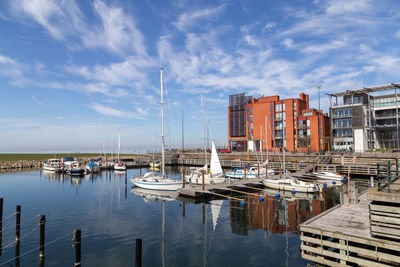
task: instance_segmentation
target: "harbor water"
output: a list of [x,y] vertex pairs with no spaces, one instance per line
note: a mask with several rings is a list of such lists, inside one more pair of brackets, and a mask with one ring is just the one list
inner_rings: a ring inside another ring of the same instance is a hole
[[[143,239],[143,266],[306,266],[307,262],[300,257],[300,241],[297,226],[301,223],[339,203],[339,189],[329,189],[317,195],[282,193],[276,199],[276,191],[263,191],[264,201],[255,195],[235,195],[235,199],[215,200],[197,203],[193,200],[177,198],[173,195],[160,192],[151,193],[133,187],[129,180],[133,176],[137,176],[147,170],[129,169],[126,174],[112,171],[104,171],[100,174],[71,178],[71,176],[36,170],[0,174],[0,198],[4,198],[0,266],[30,266],[39,265],[39,215],[46,215],[45,234],[45,249],[44,266],[73,266],[75,257],[75,251],[72,245],[73,233],[75,229],[82,229],[82,265],[87,266],[135,266],[135,240],[139,238]],[[21,239],[18,248],[15,243],[15,213],[16,205],[21,205]],[[179,173],[177,169],[168,169],[168,175],[178,177]],[[236,198],[242,199],[243,205]],[[15,259],[16,254],[21,256]]]

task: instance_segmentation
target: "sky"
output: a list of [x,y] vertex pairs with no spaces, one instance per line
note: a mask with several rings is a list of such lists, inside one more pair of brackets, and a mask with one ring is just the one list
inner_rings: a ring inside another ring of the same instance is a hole
[[160,66],[164,67],[165,135],[167,148],[182,147],[182,114],[185,147],[204,147],[204,133],[200,93],[204,98],[205,120],[208,124],[209,139],[215,140],[217,146],[227,145],[228,134],[227,111],[229,95],[243,92],[254,97],[278,95],[282,98],[297,98],[300,92],[310,94],[310,107],[318,108],[318,86],[321,86],[321,106],[327,113],[329,106],[328,93],[381,85],[399,82],[400,64],[400,50],[397,43],[400,39],[400,2],[395,0],[275,1],[265,0],[177,1],[145,0],[140,1],[74,0],[12,0],[0,2],[0,152],[81,152],[116,151],[119,131],[121,138],[121,153],[128,153],[159,149],[161,137],[160,84]]

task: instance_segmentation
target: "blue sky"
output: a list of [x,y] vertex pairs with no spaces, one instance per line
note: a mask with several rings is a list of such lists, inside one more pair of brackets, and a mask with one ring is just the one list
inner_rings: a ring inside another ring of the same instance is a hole
[[93,1],[15,0],[0,2],[0,152],[83,151],[100,151],[101,141],[109,152],[116,142],[118,127],[121,132],[121,150],[127,152],[145,150],[160,146],[160,65],[165,67],[165,100],[166,140],[169,147],[181,147],[181,110],[184,110],[185,147],[200,146],[204,143],[200,99],[200,92],[204,94],[205,111],[209,126],[210,137],[221,147],[227,140],[227,108],[229,95],[242,92],[254,96],[279,94],[282,98],[297,97],[300,92],[310,93],[311,107],[318,107],[316,86],[321,86],[321,106],[327,112],[329,103],[326,93],[399,82],[400,64],[400,51],[397,44],[400,40],[400,2],[383,0],[289,1],[244,0],[240,1],[115,1],[97,0]]

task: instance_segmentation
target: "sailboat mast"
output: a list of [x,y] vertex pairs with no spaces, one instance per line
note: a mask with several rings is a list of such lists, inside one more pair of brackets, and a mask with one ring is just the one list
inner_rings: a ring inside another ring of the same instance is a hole
[[118,154],[117,156],[118,160],[118,164],[120,161],[120,127],[118,130]]
[[268,131],[267,120],[267,116],[265,116],[265,121],[266,137],[266,155],[267,159],[266,159],[267,161],[267,165],[269,160],[268,155],[269,157],[268,152]]
[[203,99],[203,95],[201,92],[201,105],[202,111],[203,127],[205,143],[204,153],[205,157],[205,164],[206,168],[208,168],[207,155],[207,145],[206,132],[205,119],[204,104]]
[[161,85],[161,128],[162,134],[161,138],[162,148],[162,177],[165,177],[165,156],[164,151],[165,147],[164,132],[164,113],[163,104],[164,106],[163,99],[163,69],[161,66],[160,70],[160,74],[161,78],[160,77]]

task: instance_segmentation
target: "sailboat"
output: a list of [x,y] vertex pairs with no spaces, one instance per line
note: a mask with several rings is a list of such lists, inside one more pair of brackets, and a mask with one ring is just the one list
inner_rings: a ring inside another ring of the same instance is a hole
[[203,180],[202,176],[204,172],[204,184],[210,184],[223,183],[225,180],[223,171],[220,162],[215,146],[214,141],[212,141],[212,151],[210,167],[210,173],[207,173],[207,166],[201,167],[203,168],[198,168],[194,169],[190,175],[186,177],[186,181],[187,181],[193,184],[202,184]]
[[182,180],[177,180],[171,179],[166,176],[165,169],[165,156],[164,151],[165,147],[164,132],[164,125],[163,92],[163,68],[160,68],[161,92],[161,128],[162,136],[161,134],[162,151],[161,149],[162,155],[162,162],[161,166],[162,172],[161,176],[155,172],[147,173],[142,177],[132,178],[130,180],[135,186],[146,189],[159,190],[176,190],[182,187]]
[[120,156],[120,130],[118,130],[118,148],[117,161],[114,165],[114,170],[119,171],[124,171],[126,170],[126,166],[122,161],[121,163]]

